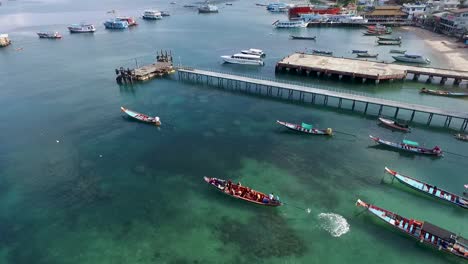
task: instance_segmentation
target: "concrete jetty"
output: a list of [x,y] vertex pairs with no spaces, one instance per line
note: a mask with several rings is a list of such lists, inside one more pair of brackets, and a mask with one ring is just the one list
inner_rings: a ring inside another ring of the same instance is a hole
[[444,69],[389,63],[358,59],[345,58],[299,53],[295,53],[284,58],[276,64],[275,73],[286,72],[310,76],[314,74],[319,75],[325,75],[329,77],[336,76],[340,79],[346,77],[354,79],[358,78],[363,82],[371,80],[378,84],[382,80],[402,80],[407,78],[409,74],[413,74],[413,79],[416,80],[423,76],[427,76],[427,81],[430,82],[436,77],[441,77],[440,83],[443,84],[449,79],[453,80],[454,85],[458,85],[464,80],[468,80],[468,71],[449,69]]
[[[412,122],[416,114],[420,115],[424,113],[427,117],[426,125],[430,125],[434,116],[442,116],[445,120],[443,126],[448,128],[452,125],[452,119],[457,119],[461,125],[460,130],[465,131],[468,125],[468,113],[446,110],[438,108],[408,103],[389,100],[356,94],[321,89],[294,84],[278,82],[277,81],[260,79],[217,72],[201,70],[190,68],[178,68],[178,76],[179,80],[184,80],[202,84],[214,85],[220,88],[229,89],[233,91],[238,91],[263,95],[296,101],[305,102],[340,108],[344,108],[344,103],[347,102],[350,106],[350,111],[357,111],[357,104],[360,104],[364,114],[370,114],[369,105],[375,105],[379,110],[374,115],[380,116],[383,112],[384,108],[389,108],[394,109],[393,116],[396,119],[404,110],[409,111],[410,115],[409,122]],[[330,98],[336,99],[337,104],[331,104],[329,101]]]
[[121,67],[119,69],[115,69],[117,83],[122,84],[132,84],[136,81],[146,81],[157,77],[161,77],[169,74],[175,72],[173,65],[173,58],[171,53],[161,51],[160,53],[157,52],[156,60],[153,64],[146,65],[133,69]]

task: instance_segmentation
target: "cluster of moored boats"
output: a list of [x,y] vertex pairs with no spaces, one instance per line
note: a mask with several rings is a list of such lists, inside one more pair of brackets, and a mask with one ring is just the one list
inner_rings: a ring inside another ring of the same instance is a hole
[[[437,226],[426,221],[421,221],[401,216],[397,214],[358,199],[356,203],[357,206],[366,208],[369,212],[393,227],[403,232],[425,244],[436,248],[441,251],[466,259],[468,259],[468,240],[454,233]],[[243,186],[240,182],[236,184],[231,181],[217,178],[204,177],[204,181],[224,194],[241,200],[259,205],[271,207],[277,207],[285,204],[279,198],[272,193],[268,194]],[[392,183],[394,178],[403,184],[427,195],[462,208],[468,209],[468,199],[430,184],[408,176],[403,175],[386,167],[385,171],[392,176]],[[391,148],[415,154],[430,155],[438,157],[442,157],[443,151],[437,146],[430,148],[426,148],[419,146],[417,142],[405,140],[399,143],[390,142],[377,137],[370,136],[371,139],[377,143]],[[297,124],[277,120],[276,123],[289,129],[304,134],[314,135],[333,136],[333,129],[329,128],[323,129],[314,128],[312,124],[303,123]],[[161,126],[161,121],[159,117],[152,117],[121,107],[121,110],[129,116],[142,122],[153,124],[157,126]],[[380,117],[379,122],[389,129],[405,132],[410,132],[411,128],[407,125],[393,120]],[[468,197],[468,183],[465,187],[464,195]],[[463,135],[467,141],[468,135]]]

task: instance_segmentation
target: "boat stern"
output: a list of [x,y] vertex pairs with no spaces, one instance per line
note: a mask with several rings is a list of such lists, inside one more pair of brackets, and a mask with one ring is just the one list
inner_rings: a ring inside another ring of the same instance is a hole
[[369,208],[369,204],[366,203],[359,199],[356,201],[356,206],[361,207]]

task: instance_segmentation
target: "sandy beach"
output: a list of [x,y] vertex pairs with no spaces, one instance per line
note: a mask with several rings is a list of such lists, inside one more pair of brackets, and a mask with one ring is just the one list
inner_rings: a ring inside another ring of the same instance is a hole
[[461,70],[468,70],[468,48],[459,48],[459,46],[464,45],[460,42],[457,42],[455,38],[435,33],[428,30],[417,27],[403,27],[400,29],[410,32],[412,32],[424,40],[425,44],[430,47],[435,51],[439,53],[446,61],[450,68]]

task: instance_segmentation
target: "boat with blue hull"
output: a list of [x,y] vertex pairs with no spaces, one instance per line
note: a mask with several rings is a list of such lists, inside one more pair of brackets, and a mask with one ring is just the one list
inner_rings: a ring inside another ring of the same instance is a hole
[[392,212],[368,203],[358,199],[355,206],[364,207],[370,213],[394,228],[404,233],[426,245],[452,255],[468,260],[468,240],[454,233],[428,222],[404,217]]
[[118,19],[111,19],[104,22],[104,25],[106,29],[127,29],[129,25],[129,24],[127,21]]
[[440,157],[443,155],[443,151],[437,146],[431,149],[420,147],[418,143],[413,141],[408,140],[404,140],[400,143],[391,142],[380,138],[369,135],[370,138],[377,143],[386,146],[403,151],[412,153],[417,154],[430,155]]
[[395,171],[385,167],[385,171],[391,175],[395,178],[400,182],[416,190],[431,196],[439,199],[453,204],[468,210],[468,199],[464,199],[463,197],[436,187],[408,176],[402,175]]

